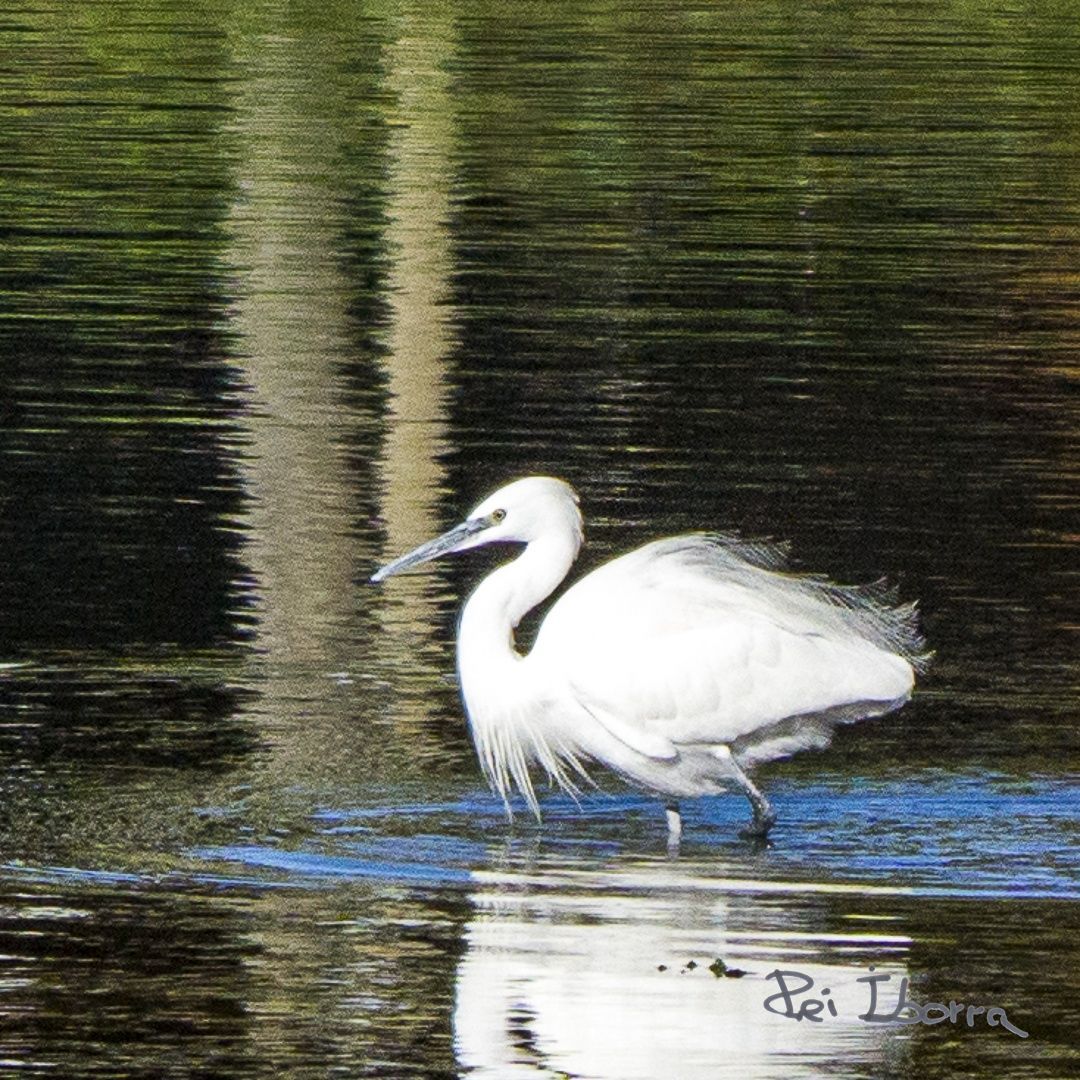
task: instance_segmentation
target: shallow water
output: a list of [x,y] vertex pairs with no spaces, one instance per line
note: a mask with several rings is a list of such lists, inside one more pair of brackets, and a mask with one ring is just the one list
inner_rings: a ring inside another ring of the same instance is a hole
[[[1058,1077],[1075,1065],[1077,1020],[1076,474],[1078,302],[1078,28],[1068,7],[727,4],[276,3],[108,3],[0,9],[0,632],[0,1062],[62,1076],[741,1076]],[[654,536],[707,527],[790,539],[795,565],[856,582],[886,574],[919,603],[936,662],[904,711],[839,732],[833,748],[761,770],[781,820],[766,849],[739,839],[746,801],[732,795],[690,805],[680,858],[669,859],[659,807],[615,788],[575,804],[550,795],[542,828],[484,792],[466,735],[454,677],[454,619],[463,597],[498,555],[481,553],[373,588],[373,567],[451,524],[494,484],[534,471],[566,476],[580,491],[589,529],[581,570]],[[880,1025],[862,1020],[870,964],[921,1002],[1000,1004],[1029,1039],[984,1024]],[[801,1023],[765,1010],[775,968],[805,972],[838,1003],[837,1016]],[[718,957],[744,977],[713,974]]]

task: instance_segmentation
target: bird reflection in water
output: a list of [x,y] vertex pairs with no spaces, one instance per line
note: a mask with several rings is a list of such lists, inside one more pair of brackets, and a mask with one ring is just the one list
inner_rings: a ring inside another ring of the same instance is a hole
[[[652,1080],[656,1078],[808,1078],[826,1075],[876,1075],[905,1052],[905,1028],[861,1021],[867,990],[857,979],[867,971],[854,957],[874,956],[878,972],[902,979],[909,937],[872,931],[825,932],[830,905],[862,905],[857,889],[833,898],[828,887],[722,880],[714,860],[702,863],[663,861],[585,871],[541,871],[525,885],[515,875],[479,874],[455,986],[454,1041],[458,1063],[472,1078],[583,1077]],[[798,967],[837,1002],[837,1016],[826,1023],[799,1023],[762,1007],[777,986],[767,975],[777,968]],[[721,978],[713,965],[719,956],[745,976]]]

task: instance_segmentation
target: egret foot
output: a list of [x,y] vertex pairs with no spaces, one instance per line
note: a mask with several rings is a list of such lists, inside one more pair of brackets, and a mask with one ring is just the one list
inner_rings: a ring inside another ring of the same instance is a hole
[[713,752],[726,766],[732,779],[738,783],[751,804],[753,815],[752,823],[741,831],[741,836],[764,839],[776,821],[776,815],[764,794],[760,791],[739,765],[728,746],[722,745],[713,748]]
[[762,842],[766,840],[770,829],[775,823],[775,815],[770,808],[764,815],[755,814],[751,824],[741,829],[739,834],[742,838]]
[[668,830],[667,846],[669,854],[678,854],[682,832],[681,816],[677,802],[668,802],[665,807]]

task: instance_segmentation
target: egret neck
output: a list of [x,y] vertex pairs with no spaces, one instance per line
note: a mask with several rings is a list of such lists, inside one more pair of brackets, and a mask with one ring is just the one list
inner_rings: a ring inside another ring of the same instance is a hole
[[885,585],[843,586],[822,577],[786,572],[781,550],[766,543],[703,533],[665,537],[621,556],[576,582],[551,608],[528,656],[515,648],[514,632],[525,614],[553,592],[571,566],[582,542],[582,519],[572,487],[555,477],[533,476],[516,480],[485,497],[459,525],[374,572],[375,582],[434,558],[493,543],[524,543],[525,551],[479,584],[464,607],[458,633],[458,671],[477,756],[488,781],[508,806],[515,787],[540,817],[529,766],[540,766],[555,786],[574,794],[589,762],[607,766],[625,780],[666,800],[670,842],[676,844],[681,826],[677,800],[741,787],[754,813],[749,835],[764,837],[776,817],[747,772],[757,764],[827,745],[836,726],[892,712],[905,702],[928,657],[912,604],[899,604]]
[[565,577],[579,552],[580,541],[573,531],[560,529],[547,531],[531,541],[516,559],[499,567],[479,584],[466,603],[460,621],[458,641],[458,666],[462,680],[487,685],[496,683],[505,666],[524,659],[515,646],[514,631],[525,614],[549,596]]

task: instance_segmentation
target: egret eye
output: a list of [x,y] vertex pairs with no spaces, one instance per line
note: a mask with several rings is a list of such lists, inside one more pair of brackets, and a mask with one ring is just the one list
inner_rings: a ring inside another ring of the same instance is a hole
[[[532,761],[573,798],[589,775],[585,764],[608,765],[628,782],[665,800],[669,854],[677,853],[682,827],[678,798],[732,788],[743,791],[753,813],[748,835],[762,839],[775,823],[775,811],[744,769],[810,747],[826,746],[836,725],[893,712],[907,701],[928,658],[912,604],[898,606],[883,586],[840,586],[821,576],[784,573],[780,548],[726,534],[690,533],[658,540],[608,562],[563,593],[549,610],[528,653],[517,652],[514,634],[521,618],[562,581],[582,545],[582,523],[572,488],[553,477],[526,477],[490,495],[460,524],[375,572],[374,582],[445,554],[510,542],[525,544],[525,553],[486,576],[465,604],[458,626],[458,669],[470,730],[482,771],[504,801],[516,787],[538,819],[541,811],[528,769]],[[517,507],[514,528],[502,530],[510,505]]]

